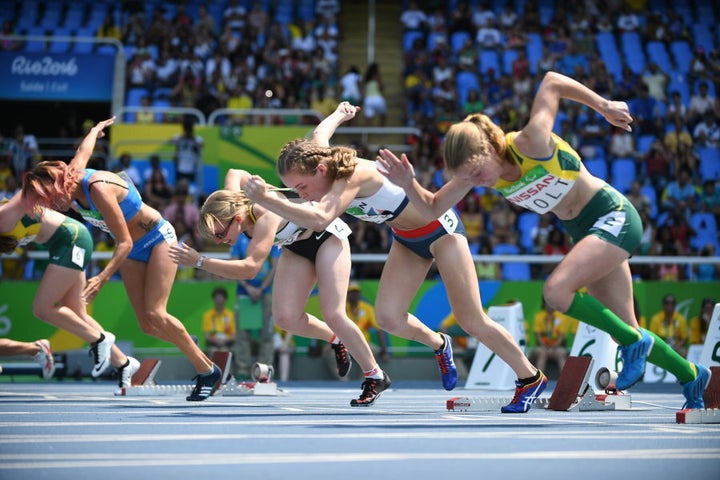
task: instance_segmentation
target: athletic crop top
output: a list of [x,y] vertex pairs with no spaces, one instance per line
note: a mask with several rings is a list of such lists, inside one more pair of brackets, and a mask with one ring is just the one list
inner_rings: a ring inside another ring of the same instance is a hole
[[[276,232],[274,239],[274,245],[281,247],[294,243],[307,229],[288,221],[280,230]],[[256,218],[253,212],[253,208],[254,204],[250,204],[249,209],[249,216],[253,223],[256,223]],[[251,237],[246,234],[246,236]]]
[[34,241],[40,230],[41,226],[41,222],[26,215],[24,215],[15,225],[11,231],[0,233],[0,236],[13,238],[18,242],[18,246],[24,246]]
[[381,224],[396,217],[402,212],[409,202],[407,197],[402,188],[394,184],[384,177],[382,186],[375,193],[368,197],[356,198],[352,201],[346,211],[346,213],[364,221]]
[[126,188],[128,192],[124,199],[118,203],[126,222],[130,220],[140,209],[143,203],[140,194],[131,179],[123,172],[116,173],[128,184],[128,188],[117,183],[105,180],[97,180],[90,183],[89,178],[98,170],[90,169],[85,169],[85,174],[82,180],[82,186],[89,205],[89,209],[85,208],[76,201],[75,203],[78,211],[85,221],[97,228],[99,228],[106,232],[111,233],[106,223],[92,201],[90,194],[90,190],[93,184],[99,182],[108,183]]
[[557,135],[552,134],[552,138],[555,143],[555,150],[550,157],[543,159],[535,159],[522,154],[518,150],[515,144],[516,131],[506,134],[508,146],[508,154],[512,156],[521,169],[521,178],[511,183],[500,178],[494,187],[511,203],[541,214],[547,213],[557,206],[572,188],[579,174],[581,165],[581,158],[570,145]]

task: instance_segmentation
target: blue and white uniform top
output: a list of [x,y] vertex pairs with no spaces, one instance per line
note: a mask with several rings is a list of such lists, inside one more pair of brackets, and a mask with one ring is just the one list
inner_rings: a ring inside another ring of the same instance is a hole
[[89,209],[85,208],[76,201],[76,208],[79,213],[87,223],[108,233],[112,233],[91,199],[90,190],[93,184],[98,182],[114,184],[127,189],[128,192],[124,199],[119,202],[120,209],[126,222],[135,216],[142,206],[143,202],[139,192],[130,178],[122,172],[116,174],[127,182],[127,187],[111,181],[103,180],[96,180],[90,183],[90,177],[98,170],[90,169],[85,169],[85,174],[81,183],[83,189],[89,205]]

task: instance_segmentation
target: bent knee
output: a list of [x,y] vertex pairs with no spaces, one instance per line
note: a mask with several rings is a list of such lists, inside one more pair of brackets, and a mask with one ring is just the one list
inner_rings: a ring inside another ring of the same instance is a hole
[[549,306],[561,312],[566,312],[569,308],[575,292],[562,286],[557,284],[558,283],[548,281],[543,287],[543,297]]

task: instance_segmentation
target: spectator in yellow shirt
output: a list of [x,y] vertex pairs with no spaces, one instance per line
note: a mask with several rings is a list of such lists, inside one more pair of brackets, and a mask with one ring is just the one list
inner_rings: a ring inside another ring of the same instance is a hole
[[202,328],[206,343],[207,353],[210,357],[215,351],[230,351],[230,347],[234,344],[236,332],[236,323],[235,316],[232,310],[226,307],[228,296],[227,290],[223,287],[216,287],[212,293],[212,298],[215,306],[203,314]]
[[712,315],[716,302],[714,298],[705,298],[702,302],[700,314],[692,318],[689,323],[689,343],[692,345],[696,344],[703,345],[705,341]]
[[680,313],[675,310],[676,304],[676,299],[672,294],[668,294],[663,297],[662,310],[658,312],[651,317],[649,330],[659,336],[681,356],[686,357],[688,345],[688,326],[686,318]]

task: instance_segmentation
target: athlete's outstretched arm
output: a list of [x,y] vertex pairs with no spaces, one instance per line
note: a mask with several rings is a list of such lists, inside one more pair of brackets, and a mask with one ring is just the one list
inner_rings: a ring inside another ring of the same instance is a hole
[[320,145],[326,147],[330,146],[329,142],[337,127],[346,121],[351,120],[360,109],[360,107],[353,105],[346,101],[340,103],[334,112],[327,117],[314,129],[313,136],[313,140]]
[[93,153],[97,139],[105,136],[104,129],[113,124],[115,120],[115,115],[109,119],[100,122],[93,127],[90,130],[79,146],[73,159],[69,163],[70,166],[80,170],[85,168]]
[[534,99],[528,124],[522,129],[516,138],[516,142],[520,145],[523,153],[535,157],[543,157],[548,155],[553,148],[549,141],[561,99],[569,99],[583,104],[591,108],[600,114],[611,124],[627,131],[632,131],[630,124],[632,120],[628,106],[625,102],[608,100],[576,80],[556,72],[547,72],[543,78]]
[[244,190],[249,199],[283,218],[300,226],[318,232],[322,231],[344,212],[357,194],[357,188],[348,186],[346,181],[335,181],[330,190],[323,198],[316,202],[311,203],[307,202],[300,203],[294,202],[272,191],[271,187],[259,176],[253,175],[244,186]]
[[435,193],[431,192],[423,187],[416,179],[413,167],[404,153],[399,158],[387,149],[380,149],[377,159],[379,165],[378,170],[386,177],[394,183],[403,188],[413,206],[428,220],[434,220],[440,217],[464,198],[473,187],[472,183],[453,177]]

